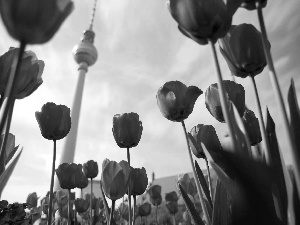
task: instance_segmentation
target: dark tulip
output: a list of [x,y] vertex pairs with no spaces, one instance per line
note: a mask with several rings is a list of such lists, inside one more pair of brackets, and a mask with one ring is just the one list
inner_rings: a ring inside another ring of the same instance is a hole
[[173,215],[177,213],[178,211],[178,204],[179,203],[175,202],[170,201],[172,202],[167,202],[166,205],[167,208],[171,215],[172,213]]
[[32,192],[34,193],[30,193],[27,197],[26,202],[27,203],[29,204],[28,208],[30,209],[37,206],[37,201],[38,199],[37,194],[36,192]]
[[82,171],[78,171],[78,179],[76,179],[76,187],[82,189],[83,189],[87,187],[89,182],[88,183],[88,179]]
[[[42,74],[44,69],[44,61],[38,60],[36,54],[31,51],[25,51],[22,58],[20,67],[19,72],[16,78],[16,81],[13,92],[13,97],[16,99],[22,99],[32,94],[43,82],[42,78]],[[8,52],[0,56],[0,92],[2,96],[5,91],[10,74],[11,66],[15,57],[17,57],[19,52],[19,48],[13,48],[11,47]]]
[[38,0],[0,0],[0,11],[3,22],[8,32],[13,38],[26,43],[33,44],[39,44],[44,43],[51,39],[57,31],[66,17],[70,14],[73,9],[73,3],[69,0],[46,0],[42,1]]
[[230,0],[226,1],[220,0],[188,0],[190,1],[182,0],[167,0],[167,6],[173,18],[177,21],[179,30],[186,36],[194,40],[199,44],[203,45],[207,44],[209,38],[214,44],[218,38],[225,36],[229,29],[231,24],[233,14],[241,4],[242,0]]
[[[220,51],[224,57],[230,70],[233,75],[244,78],[248,76],[252,76],[253,77],[261,73],[267,64],[264,52],[262,38],[262,34],[251,24],[241,24],[236,26],[234,25],[231,26],[230,30],[225,37],[219,40]],[[270,45],[268,41],[268,48],[270,49]]]
[[94,160],[91,160],[87,161],[87,163],[84,163],[83,166],[83,171],[86,177],[91,179],[95,178],[98,174],[99,170],[98,171],[98,166],[97,162],[93,161]]
[[83,168],[81,167],[83,166],[79,167],[77,164],[73,163],[63,163],[59,165],[59,166],[55,171],[59,181],[60,187],[63,189],[73,189],[77,187],[77,183],[76,180],[78,180],[79,169]]
[[144,203],[138,207],[138,215],[142,217],[147,216],[151,214],[151,204],[147,202],[145,203]]
[[199,88],[195,86],[191,86],[187,87],[186,85],[179,81],[171,81],[166,83],[159,89],[156,97],[158,106],[163,116],[168,119],[175,122],[181,122],[185,119],[192,113],[195,103],[197,99],[203,92]]
[[[243,86],[233,81],[228,80],[224,80],[223,83],[224,92],[226,93],[228,104],[229,106],[229,101],[230,101],[234,104],[237,109],[237,110],[242,118],[245,110],[245,91]],[[212,116],[216,118],[219,122],[225,122],[222,110],[219,94],[218,86],[216,83],[209,86],[205,93],[205,101],[206,107]]]
[[171,191],[173,192],[166,193],[165,197],[165,201],[168,202],[177,202],[178,201],[178,197],[176,192],[175,191]]
[[131,183],[130,187],[131,191],[131,195],[142,195],[145,191],[147,187],[148,183],[148,179],[146,171],[144,167],[140,168],[132,168],[131,166]]
[[59,140],[67,136],[71,128],[71,123],[70,110],[67,106],[63,105],[57,105],[54,103],[49,102],[45,104],[44,104],[41,110],[41,112],[36,112],[35,115],[40,128],[41,133],[43,137],[49,140]]
[[87,211],[89,207],[89,205],[88,201],[84,200],[86,199],[77,198],[74,202],[76,211],[79,213],[82,213]]
[[103,190],[106,196],[112,200],[116,200],[122,198],[125,194],[127,191],[130,180],[130,168],[127,162],[126,161],[122,161],[118,163],[114,161],[109,161],[107,158],[103,163],[102,168],[102,172],[101,179],[103,187]]
[[244,115],[242,119],[243,123],[249,138],[250,143],[252,146],[256,145],[262,141],[262,138],[260,130],[259,122],[255,115],[253,111],[246,109]]
[[161,186],[159,185],[154,185],[150,187],[148,191],[150,198],[151,203],[156,206],[160,205],[162,201],[161,190]]
[[115,140],[117,144],[120,148],[129,148],[137,146],[141,138],[143,128],[142,123],[139,119],[139,115],[136,113],[131,112],[131,113],[116,114],[113,118],[113,126],[112,130],[114,137]]
[[[244,1],[241,5],[241,7],[246,8],[248,10],[255,10],[256,8],[256,2],[258,2],[258,0],[245,0]],[[259,0],[261,2],[261,6],[264,7],[267,5],[267,0]]]
[[[95,209],[95,207],[96,209],[97,199],[94,195],[94,193],[92,193],[92,209]],[[88,203],[90,206],[90,194],[89,193],[85,193],[84,198]]]

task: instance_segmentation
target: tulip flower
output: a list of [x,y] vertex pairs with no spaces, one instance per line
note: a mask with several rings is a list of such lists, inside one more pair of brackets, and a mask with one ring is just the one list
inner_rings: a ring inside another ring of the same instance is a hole
[[95,178],[98,174],[99,170],[98,171],[98,166],[97,162],[93,161],[94,160],[91,160],[87,161],[87,163],[84,163],[83,166],[83,171],[86,177],[91,179]]
[[131,112],[131,113],[116,114],[113,118],[113,126],[112,131],[116,142],[120,148],[131,148],[137,146],[140,140],[142,134],[143,126],[142,128],[142,123],[139,119],[139,115],[136,113]]
[[147,187],[148,183],[148,179],[145,168],[143,166],[140,170],[140,168],[132,168],[131,166],[131,186],[130,184],[131,191],[131,195],[142,195],[145,191]]
[[188,0],[190,1],[182,0],[167,0],[167,6],[173,18],[177,21],[179,30],[181,31],[181,33],[197,42],[199,44],[203,45],[207,44],[209,38],[214,44],[218,38],[225,36],[229,29],[231,24],[233,14],[241,4],[241,0],[230,0],[226,1],[220,0]]
[[30,209],[37,206],[37,198],[38,200],[37,195],[37,193],[36,192],[32,192],[34,193],[30,193],[27,197],[26,202],[27,203],[29,204],[28,209]]
[[262,141],[262,138],[260,129],[259,122],[255,115],[253,111],[246,109],[244,115],[242,119],[243,123],[249,138],[250,143],[252,146],[256,145]]
[[174,122],[181,122],[189,116],[192,112],[196,101],[199,96],[203,93],[198,87],[192,86],[187,87],[186,85],[179,81],[171,81],[166,83],[159,89],[156,97],[158,106],[163,116],[168,119]]
[[45,104],[44,104],[41,110],[41,112],[36,112],[35,115],[37,120],[43,137],[49,140],[59,140],[65,137],[69,132],[71,127],[71,123],[70,110],[67,106],[61,105],[57,105],[54,103],[49,102]]
[[[245,91],[242,85],[236,83],[232,81],[226,80],[223,81],[223,86],[227,95],[227,102],[231,101],[234,104],[238,111],[240,116],[242,117],[244,113],[245,109]],[[220,101],[218,86],[216,83],[209,86],[205,93],[205,101],[206,107],[212,116],[216,118],[219,122],[225,122],[224,118]]]
[[[246,8],[248,10],[255,10],[256,8],[256,3],[258,0],[248,0],[244,0],[244,1],[241,5],[241,7]],[[267,4],[267,0],[259,0],[260,1],[261,3],[261,7],[265,7]]]
[[[248,76],[252,76],[253,77],[261,73],[267,64],[265,56],[263,47],[262,36],[260,32],[251,24],[241,24],[236,26],[232,25],[229,31],[224,38],[219,40],[220,47],[220,51],[224,57],[232,74],[236,76],[244,78]],[[268,48],[270,49],[270,45],[268,41]]]
[[79,175],[77,180],[76,181],[76,187],[81,189],[81,190],[87,187],[88,185],[88,179],[83,172],[79,173],[81,175]]
[[73,189],[77,187],[78,178],[79,180],[80,178],[80,171],[82,167],[82,165],[78,165],[74,163],[63,163],[59,165],[59,166],[56,170],[56,174],[58,178],[60,186],[63,189]]
[[87,211],[89,207],[89,205],[88,201],[84,200],[86,199],[77,198],[74,202],[76,211],[79,213],[82,213]]
[[144,203],[138,207],[138,215],[142,217],[145,216],[147,216],[151,214],[151,204],[147,202],[145,203]]
[[159,185],[154,185],[150,187],[148,191],[150,197],[150,201],[153,205],[157,206],[161,204],[162,200],[161,191],[161,186]]
[[174,215],[175,214],[178,212],[178,203],[176,202],[168,202],[167,201],[166,206],[170,214]]
[[170,192],[165,194],[165,198],[166,202],[177,202],[178,201],[178,197],[176,192],[174,191]]
[[57,31],[61,25],[68,15],[72,12],[73,8],[73,3],[69,0],[46,0],[42,1],[38,0],[0,0],[0,11],[3,22],[8,32],[13,38],[26,43],[31,44],[41,44],[46,42],[50,40]]

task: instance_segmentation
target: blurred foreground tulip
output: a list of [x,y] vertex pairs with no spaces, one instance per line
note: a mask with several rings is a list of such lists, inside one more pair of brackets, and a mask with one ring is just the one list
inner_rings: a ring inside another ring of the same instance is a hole
[[125,194],[127,190],[130,180],[130,168],[127,162],[126,161],[122,161],[118,163],[114,161],[110,161],[107,159],[103,162],[102,173],[101,178],[104,192],[107,197],[114,201],[123,197]]
[[[232,74],[236,76],[244,78],[248,76],[252,76],[253,77],[261,73],[267,64],[264,52],[262,38],[262,34],[251,24],[241,24],[236,26],[232,25],[229,31],[224,38],[219,40],[220,47],[220,51],[224,57]],[[270,45],[268,41],[268,48],[270,49]]]
[[71,12],[73,8],[73,2],[69,0],[46,0],[42,1],[38,0],[0,0],[0,10],[1,16],[5,26],[9,33],[13,38],[26,43],[31,44],[39,44],[44,43],[50,40],[57,31],[65,19]]
[[260,1],[261,2],[261,6],[264,7],[267,5],[267,0],[244,0],[244,1],[241,5],[241,7],[246,8],[248,10],[255,10],[256,8],[256,2]]
[[159,206],[162,202],[161,190],[161,186],[159,185],[154,185],[150,187],[148,191],[150,198],[151,203],[155,206]]
[[49,102],[45,104],[44,104],[41,110],[41,112],[36,112],[35,115],[37,120],[43,137],[49,140],[59,140],[65,137],[69,132],[71,128],[71,123],[70,110],[67,106],[61,105],[56,105],[55,103]]
[[73,163],[63,163],[59,165],[59,166],[56,170],[56,174],[58,178],[60,186],[63,189],[73,189],[77,187],[76,184],[76,183],[80,177],[80,169],[83,167],[79,167],[77,164]]
[[242,120],[248,136],[249,138],[250,143],[252,146],[256,145],[262,141],[262,138],[259,125],[259,122],[255,115],[253,111],[246,109],[243,117]]
[[145,203],[144,203],[138,207],[138,215],[142,217],[143,217],[147,216],[151,214],[151,204],[147,202]]
[[27,203],[29,204],[28,208],[30,209],[37,206],[37,202],[38,198],[37,199],[37,194],[36,192],[32,192],[34,193],[30,193],[27,197],[26,202]]
[[[233,81],[228,80],[224,80],[223,82],[223,86],[227,97],[228,105],[230,100],[233,104],[234,104],[238,111],[240,116],[242,117],[244,113],[245,109],[245,91],[243,86]],[[205,101],[206,107],[212,116],[216,118],[219,122],[225,122],[222,110],[222,108],[219,95],[218,85],[216,83],[209,86],[205,93]]]
[[242,2],[241,0],[230,0],[226,1],[220,0],[188,0],[190,1],[182,0],[167,0],[167,6],[173,18],[177,21],[179,30],[186,36],[194,40],[199,44],[203,45],[207,44],[209,39],[214,43],[218,40],[216,39],[223,37],[228,31],[230,27],[233,15]]
[[87,163],[84,163],[83,166],[83,171],[86,177],[91,179],[95,178],[98,174],[99,170],[98,171],[98,166],[97,162],[93,161],[94,160],[91,160],[87,161]]
[[139,119],[139,115],[136,113],[131,112],[131,113],[116,114],[113,118],[113,126],[112,131],[116,142],[120,148],[131,148],[137,146],[140,140],[142,133],[143,128],[142,123]]
[[186,85],[179,81],[171,81],[166,83],[159,89],[156,97],[158,106],[160,110],[164,117],[174,122],[181,122],[185,119],[192,113],[195,103],[197,99],[203,92],[199,88],[195,86],[191,86],[187,87]]
[[148,179],[146,171],[144,167],[140,168],[132,168],[131,166],[131,181],[130,185],[131,191],[131,195],[142,195],[145,191],[147,187],[148,183]]
[[74,201],[76,211],[79,213],[82,213],[87,211],[89,207],[89,202],[84,199],[78,198]]
[[[16,81],[13,92],[13,98],[17,99],[21,99],[26,97],[33,93],[43,82],[42,78],[42,74],[44,69],[44,61],[38,60],[36,54],[31,51],[25,51],[22,58],[20,68],[17,76]],[[0,92],[2,96],[5,91],[8,81],[10,74],[11,66],[15,57],[17,57],[20,49],[11,47],[8,52],[0,56]]]

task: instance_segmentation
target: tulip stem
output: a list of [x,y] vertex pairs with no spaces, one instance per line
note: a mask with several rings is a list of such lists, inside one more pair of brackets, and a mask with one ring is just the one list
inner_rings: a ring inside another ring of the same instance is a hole
[[[130,183],[132,182],[129,182],[128,189],[128,195],[129,211],[129,225],[133,224],[132,223],[131,210],[131,192],[130,194],[131,186],[130,188],[131,184]],[[130,150],[128,146],[127,148],[127,157],[129,168],[130,166],[130,153],[129,149]]]
[[173,225],[177,225],[176,224],[175,214],[171,214],[173,215]]
[[299,194],[300,192],[300,153],[295,147],[294,141],[292,139],[292,134],[289,126],[288,119],[281,92],[276,73],[271,54],[270,50],[267,47],[268,38],[265,26],[264,21],[262,10],[262,6],[260,1],[256,1],[256,5],[258,16],[260,27],[261,29],[263,46],[268,66],[270,79],[273,87],[273,91],[275,95],[277,102],[279,110],[279,114],[281,115],[281,118],[286,136],[288,148],[290,152],[293,166],[294,166],[296,184],[298,191]]
[[213,199],[212,184],[210,172],[208,161],[206,157],[203,159],[205,159],[208,175],[208,180],[209,188],[212,201]]
[[12,104],[14,88],[16,83],[18,74],[19,72],[22,59],[26,45],[27,44],[23,41],[20,42],[20,47],[19,51],[18,56],[14,56],[9,76],[8,81],[4,95],[3,102],[1,107],[0,116],[0,131],[1,135],[3,133],[10,106]]
[[93,211],[92,206],[93,195],[92,197],[93,193],[93,180],[91,177],[91,187],[90,202],[90,217],[91,225],[93,224],[93,216],[92,209]]
[[135,215],[136,211],[135,213],[136,205],[136,195],[133,195],[133,202],[134,200],[133,209],[133,216],[132,217],[133,225],[135,224]]
[[232,141],[233,145],[234,151],[238,151],[235,138],[234,131],[232,123],[230,119],[229,112],[229,108],[226,99],[226,97],[223,85],[223,81],[221,72],[215,47],[214,43],[209,39],[208,40],[208,41],[211,47],[214,63],[217,75],[218,81],[218,85],[219,95],[221,103],[223,115],[226,123],[227,123],[230,137]]
[[68,189],[68,225],[71,225],[71,217],[72,219],[71,214],[71,189]]
[[272,164],[270,156],[271,154],[267,137],[265,126],[262,114],[261,106],[258,93],[256,82],[254,77],[250,75],[252,83],[255,94],[256,105],[258,113],[258,117],[260,126],[260,130],[262,137],[262,141],[265,148],[265,156],[266,161],[270,166],[271,162]]
[[52,211],[53,195],[54,178],[55,169],[56,153],[56,140],[53,140],[54,147],[53,148],[53,153],[52,170],[51,176],[50,191],[50,199],[49,203],[48,220],[48,224],[51,224],[52,218]]
[[208,225],[212,224],[211,223],[210,218],[208,214],[207,209],[204,202],[203,193],[202,193],[200,184],[199,179],[195,179],[198,177],[197,176],[192,156],[188,139],[188,137],[184,121],[182,121],[182,125],[185,135],[187,145],[188,149],[188,153],[189,155],[190,161],[193,171],[193,173],[195,180],[199,197],[202,208],[204,213],[204,217]]
[[156,224],[158,225],[158,205],[156,205]]
[[112,225],[113,216],[114,212],[115,204],[115,200],[112,200],[112,203],[110,215],[110,220],[109,225]]

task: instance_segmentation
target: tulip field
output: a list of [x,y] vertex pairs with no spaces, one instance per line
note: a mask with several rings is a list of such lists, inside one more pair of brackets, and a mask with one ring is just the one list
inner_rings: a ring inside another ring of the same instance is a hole
[[[26,202],[9,202],[4,199],[0,199],[0,225],[141,225],[300,225],[300,112],[294,82],[291,81],[287,96],[283,96],[271,52],[272,43],[268,40],[268,29],[265,25],[263,11],[268,5],[268,0],[167,0],[166,7],[178,28],[178,33],[202,46],[209,45],[213,59],[210,66],[215,67],[215,81],[205,91],[193,85],[189,86],[178,80],[172,80],[162,84],[153,97],[161,114],[161,119],[177,124],[179,129],[183,129],[182,137],[185,142],[189,165],[193,175],[185,174],[176,179],[176,191],[169,192],[162,196],[162,187],[149,179],[149,172],[144,167],[136,168],[132,166],[132,149],[139,145],[144,131],[143,122],[139,114],[134,112],[115,114],[112,119],[112,133],[116,146],[126,152],[127,157],[120,161],[106,159],[100,162],[92,159],[82,164],[64,162],[59,164],[57,160],[57,143],[68,136],[72,126],[71,109],[65,105],[46,102],[34,115],[42,137],[53,146],[53,154],[51,160],[51,176],[47,195],[39,198],[36,192],[29,193]],[[1,132],[0,159],[0,195],[5,188],[22,152],[21,148],[15,145],[15,136],[10,133],[10,129],[15,101],[30,96],[41,86],[45,63],[33,51],[25,50],[28,45],[39,45],[49,42],[72,12],[74,4],[71,0],[0,0],[0,15],[9,35],[19,43],[19,48],[11,48],[0,57],[0,128]],[[282,129],[287,142],[286,148],[292,158],[291,165],[286,166],[275,129],[276,125],[268,110],[264,117],[256,78],[264,69],[268,70],[277,112],[283,125]],[[205,108],[215,120],[226,125],[229,133],[221,143],[213,124],[197,124],[188,132],[185,122],[193,112],[196,101],[201,95],[205,100]],[[256,12],[259,23],[259,29],[251,24],[232,25],[233,15],[241,8]],[[254,91],[255,109],[247,108],[245,88],[236,81],[237,77],[249,80]],[[230,80],[223,77],[216,49],[218,47],[232,76]],[[100,183],[101,198],[94,193],[97,175],[101,176]],[[203,172],[198,163],[199,158],[205,163],[207,174]],[[55,178],[59,181],[60,190],[56,190],[54,186]],[[288,98],[288,108],[282,101]],[[82,191],[89,187],[89,194]],[[178,204],[180,198],[184,204]]]

